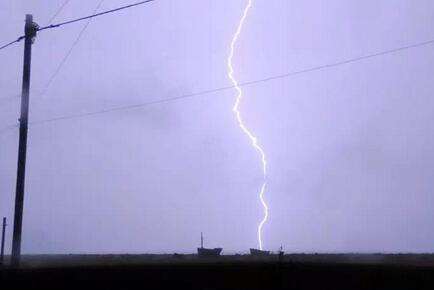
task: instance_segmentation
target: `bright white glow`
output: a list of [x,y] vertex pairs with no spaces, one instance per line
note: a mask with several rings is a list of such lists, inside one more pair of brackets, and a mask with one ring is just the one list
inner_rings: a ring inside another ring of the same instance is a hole
[[238,82],[234,76],[233,59],[236,44],[249,11],[252,6],[252,0],[248,0],[248,2],[243,12],[243,14],[240,20],[235,33],[233,36],[230,46],[230,51],[227,62],[228,70],[228,76],[232,82],[237,92],[236,100],[233,107],[233,111],[236,117],[238,124],[241,129],[247,136],[251,141],[252,145],[258,152],[260,156],[262,164],[263,178],[263,182],[259,194],[259,198],[264,209],[264,216],[258,226],[257,232],[259,247],[260,251],[263,249],[262,234],[262,229],[268,218],[268,206],[264,200],[264,196],[266,185],[266,171],[267,165],[266,156],[264,151],[262,147],[258,144],[258,140],[253,134],[246,126],[242,118],[241,113],[239,109],[240,104],[243,97],[243,93],[241,88]]

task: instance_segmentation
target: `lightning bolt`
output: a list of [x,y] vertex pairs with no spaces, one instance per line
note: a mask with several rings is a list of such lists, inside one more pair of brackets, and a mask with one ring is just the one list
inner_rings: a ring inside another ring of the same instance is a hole
[[258,144],[258,140],[252,132],[244,123],[239,109],[241,101],[243,98],[243,92],[237,80],[234,76],[233,60],[235,47],[240,35],[249,11],[252,6],[252,0],[248,0],[248,1],[233,37],[230,46],[230,52],[227,60],[228,72],[228,76],[237,92],[236,100],[232,110],[236,117],[238,124],[241,129],[247,136],[250,140],[253,147],[258,152],[261,159],[263,175],[263,182],[259,194],[259,198],[264,210],[264,215],[257,228],[257,234],[260,251],[263,249],[262,234],[263,225],[268,221],[268,213],[269,209],[267,204],[264,199],[264,195],[267,183],[267,162],[265,153],[262,147]]

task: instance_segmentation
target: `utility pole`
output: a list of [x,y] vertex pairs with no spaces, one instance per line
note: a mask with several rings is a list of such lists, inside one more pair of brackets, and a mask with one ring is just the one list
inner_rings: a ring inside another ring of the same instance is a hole
[[30,75],[31,67],[31,57],[32,43],[37,31],[37,26],[33,21],[33,15],[26,15],[25,30],[24,58],[23,71],[22,91],[21,104],[21,113],[19,121],[20,123],[19,140],[17,173],[16,190],[15,203],[14,222],[12,248],[11,266],[18,267],[20,263],[21,242],[23,211],[25,180],[25,168],[26,162],[27,140],[28,122],[29,102]]
[[6,217],[3,217],[2,234],[1,244],[0,257],[0,266],[3,266],[4,260],[4,250],[5,236],[6,222]]

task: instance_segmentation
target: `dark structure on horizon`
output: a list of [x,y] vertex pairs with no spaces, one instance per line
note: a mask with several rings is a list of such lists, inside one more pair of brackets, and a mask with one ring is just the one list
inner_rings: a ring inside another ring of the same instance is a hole
[[222,248],[204,248],[203,245],[203,240],[204,242],[202,231],[201,233],[201,247],[199,248],[197,248],[198,256],[201,257],[216,257],[220,256],[221,252],[222,252]]
[[252,248],[250,248],[250,255],[255,256],[269,256],[271,252],[270,251],[266,251]]

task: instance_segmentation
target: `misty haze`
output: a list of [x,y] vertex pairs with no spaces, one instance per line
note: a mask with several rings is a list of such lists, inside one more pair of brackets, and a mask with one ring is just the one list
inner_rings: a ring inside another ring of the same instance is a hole
[[[32,47],[30,102],[24,208],[21,246],[23,254],[114,253],[194,253],[200,244],[200,232],[204,233],[206,247],[223,247],[223,254],[248,253],[250,248],[259,248],[258,226],[264,219],[264,207],[259,196],[262,185],[267,183],[262,196],[269,212],[261,231],[263,248],[275,252],[282,246],[285,252],[434,253],[434,196],[432,191],[434,176],[434,81],[434,2],[426,0],[349,1],[345,0],[256,0],[248,10],[229,61],[234,34],[246,9],[247,0],[161,0],[101,17],[38,32]],[[23,64],[22,41],[0,52],[0,215],[8,218],[5,252],[11,251],[17,169],[20,105]],[[25,14],[32,13],[34,21],[41,27],[129,4],[129,0],[71,1],[56,15],[62,1],[0,1],[0,40],[13,40],[23,33]],[[264,179],[261,155],[239,123],[234,107],[238,94],[238,83],[242,94],[238,109],[244,123],[266,155],[266,175]],[[233,65],[233,77],[229,73],[229,65]]]

